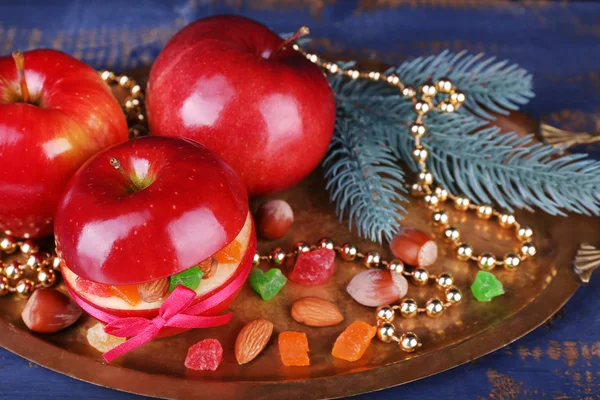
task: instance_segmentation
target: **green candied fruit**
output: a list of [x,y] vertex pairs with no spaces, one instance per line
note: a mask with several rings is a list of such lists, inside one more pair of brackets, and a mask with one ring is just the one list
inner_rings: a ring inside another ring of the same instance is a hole
[[197,265],[193,267],[170,277],[170,285],[169,289],[171,292],[180,284],[186,287],[195,291],[199,286],[203,276],[203,273]]
[[471,287],[471,290],[475,298],[480,302],[489,302],[493,298],[497,296],[503,295],[505,293],[502,284],[492,273],[484,271],[479,271],[476,276],[474,281]]
[[273,268],[265,273],[259,269],[255,269],[250,276],[249,280],[252,287],[262,298],[265,301],[271,300],[283,287],[287,283],[287,278],[282,273],[280,269]]

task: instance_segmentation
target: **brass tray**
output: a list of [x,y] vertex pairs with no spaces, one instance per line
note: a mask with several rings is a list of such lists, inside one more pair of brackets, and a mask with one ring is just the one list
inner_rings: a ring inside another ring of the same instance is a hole
[[[395,321],[399,331],[415,331],[424,344],[416,353],[406,354],[396,346],[374,340],[362,359],[353,363],[332,358],[330,352],[336,337],[350,322],[359,319],[374,324],[374,310],[355,303],[344,290],[348,282],[363,266],[337,261],[334,277],[325,286],[303,287],[290,283],[272,301],[263,302],[247,284],[231,308],[234,314],[232,321],[223,327],[191,331],[174,337],[156,340],[126,355],[110,365],[104,364],[100,353],[87,344],[85,331],[97,321],[85,315],[76,325],[56,334],[40,335],[29,332],[19,316],[26,301],[11,296],[0,299],[0,345],[25,358],[50,369],[91,383],[133,393],[165,398],[278,399],[283,397],[304,399],[347,396],[386,388],[429,376],[473,360],[509,344],[542,324],[563,306],[579,286],[579,277],[573,272],[572,263],[579,244],[600,237],[599,219],[579,216],[553,217],[540,213],[518,212],[519,220],[534,228],[538,255],[514,272],[495,270],[495,274],[504,283],[506,294],[488,303],[479,303],[473,297],[469,288],[477,271],[474,265],[456,261],[441,240],[439,231],[429,223],[429,211],[412,199],[405,225],[420,228],[435,234],[441,249],[439,260],[429,269],[433,273],[447,271],[453,274],[466,298],[439,319],[422,318]],[[329,236],[339,243],[351,240],[362,249],[376,248],[388,256],[387,249],[359,239],[355,233],[348,230],[346,222],[340,223],[324,189],[321,170],[296,187],[273,197],[286,199],[295,211],[296,219],[291,232],[281,241],[259,243],[260,252],[264,252],[276,246],[289,250],[295,241],[302,240],[313,243],[323,236]],[[488,249],[501,254],[516,245],[511,232],[463,213],[451,213],[451,218],[475,249]],[[325,328],[309,328],[292,320],[289,311],[293,301],[308,294],[331,300],[339,306],[346,319],[341,325]],[[265,351],[253,362],[239,367],[235,360],[233,350],[236,335],[244,324],[260,316],[274,322],[275,332]],[[189,371],[182,365],[189,346],[207,337],[219,338],[224,348],[224,359],[216,372]],[[311,367],[284,367],[280,360],[276,342],[277,334],[285,330],[305,331],[309,339]],[[422,303],[437,292],[433,287],[420,288],[410,285],[408,294]],[[504,126],[520,129],[529,122],[518,114],[509,120],[501,121]],[[262,199],[253,202],[255,207]]]

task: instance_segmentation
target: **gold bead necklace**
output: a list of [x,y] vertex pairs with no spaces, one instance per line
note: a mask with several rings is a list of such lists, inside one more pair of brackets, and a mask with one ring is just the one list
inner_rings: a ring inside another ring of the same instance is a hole
[[[432,212],[433,223],[443,229],[443,237],[454,249],[456,257],[463,261],[474,260],[480,269],[489,271],[500,265],[509,270],[515,270],[522,262],[536,254],[537,249],[531,241],[534,232],[530,227],[520,224],[513,214],[500,212],[488,204],[476,204],[466,197],[453,195],[441,186],[433,187],[435,181],[433,175],[426,167],[429,151],[420,141],[427,131],[423,118],[433,110],[448,113],[456,112],[466,102],[466,96],[447,78],[442,78],[436,81],[423,84],[418,91],[402,82],[398,76],[393,74],[387,75],[375,71],[365,72],[354,69],[343,69],[334,63],[321,60],[319,56],[305,52],[296,44],[293,48],[300,52],[309,60],[331,74],[343,75],[352,79],[365,79],[384,82],[399,89],[403,96],[411,100],[416,117],[414,121],[409,127],[409,133],[414,138],[413,158],[419,165],[417,180],[410,188],[412,196],[423,197],[427,206]],[[513,229],[519,244],[517,249],[499,257],[487,251],[476,255],[471,245],[462,241],[460,231],[449,223],[449,216],[441,206],[446,201],[452,201],[457,211],[475,211],[479,219],[488,220],[493,217],[502,228]],[[434,99],[439,93],[446,97],[435,104]],[[416,96],[419,91],[420,97]]]
[[60,259],[47,253],[39,252],[38,246],[30,239],[19,241],[10,236],[4,236],[0,241],[0,254],[9,255],[19,252],[26,259],[25,263],[20,262],[15,259],[8,261],[0,260],[0,297],[8,295],[10,293],[15,293],[22,297],[29,297],[37,288],[44,287],[50,287],[54,285],[57,279],[57,274],[60,264]]
[[144,103],[145,96],[142,87],[133,79],[126,75],[117,75],[113,72],[108,70],[99,71],[102,80],[110,86],[117,86],[122,88],[129,93],[124,100],[123,110],[127,119],[129,130],[129,134],[130,138],[135,138],[147,134],[147,130]]

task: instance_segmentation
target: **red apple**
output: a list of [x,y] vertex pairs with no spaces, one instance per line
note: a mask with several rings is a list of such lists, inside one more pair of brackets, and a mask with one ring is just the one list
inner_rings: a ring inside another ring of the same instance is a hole
[[[63,259],[62,271],[66,284],[80,299],[116,316],[155,316],[167,296],[152,302],[143,301],[139,291],[142,283],[153,282],[158,289],[165,279],[172,280],[173,276],[214,259],[217,263],[216,270],[206,275],[194,289],[199,300],[217,292],[241,273],[247,274],[255,252],[256,240],[244,186],[231,167],[196,142],[178,138],[145,137],[114,146],[94,156],[73,176],[58,207],[55,225],[57,250]],[[236,292],[211,309],[210,313],[220,312],[236,297]]]
[[19,237],[39,237],[51,234],[54,215],[60,198],[70,178],[88,158],[103,148],[127,140],[128,136],[127,123],[121,108],[108,87],[94,69],[64,53],[52,50],[35,50],[23,54],[17,53],[12,57],[0,57],[0,165],[0,230]]
[[177,33],[159,55],[151,70],[147,93],[147,110],[151,135],[182,136],[196,140],[223,157],[239,174],[250,195],[266,194],[291,187],[307,176],[318,164],[324,155],[331,139],[335,120],[335,106],[333,94],[322,71],[276,34],[260,23],[239,16],[216,16],[195,22]]

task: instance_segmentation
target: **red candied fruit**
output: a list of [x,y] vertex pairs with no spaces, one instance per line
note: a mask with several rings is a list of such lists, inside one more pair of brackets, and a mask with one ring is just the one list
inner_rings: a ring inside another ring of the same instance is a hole
[[137,305],[142,300],[137,289],[137,285],[119,286],[115,286],[103,284],[91,281],[81,277],[76,277],[76,287],[81,293],[89,294],[103,298],[116,297],[124,301],[131,306]]
[[86,294],[89,294],[104,298],[108,298],[112,296],[111,286],[91,281],[80,277],[76,277],[76,286],[77,290]]
[[190,347],[185,360],[185,366],[190,369],[197,370],[206,370],[215,371],[218,367],[221,361],[223,354],[223,349],[219,341],[215,339],[205,339]]
[[294,266],[293,271],[289,274],[289,279],[296,283],[307,286],[323,284],[332,276],[333,272],[335,256],[335,251],[329,249],[323,248],[311,252],[303,253],[299,255]]

